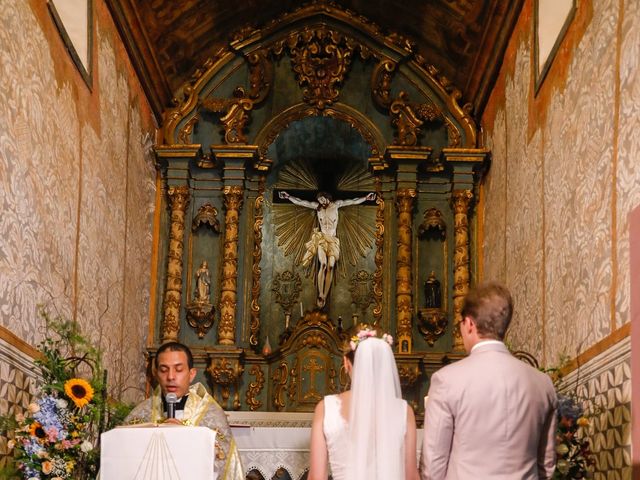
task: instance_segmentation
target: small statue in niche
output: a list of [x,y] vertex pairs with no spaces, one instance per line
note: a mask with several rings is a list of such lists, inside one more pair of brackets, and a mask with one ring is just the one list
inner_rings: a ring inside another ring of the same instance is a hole
[[195,302],[200,303],[210,303],[210,282],[211,284],[210,274],[207,261],[203,260],[199,268],[196,273],[196,286],[194,298]]
[[440,282],[437,279],[433,270],[425,282],[424,286],[426,307],[429,308],[441,308],[442,303]]

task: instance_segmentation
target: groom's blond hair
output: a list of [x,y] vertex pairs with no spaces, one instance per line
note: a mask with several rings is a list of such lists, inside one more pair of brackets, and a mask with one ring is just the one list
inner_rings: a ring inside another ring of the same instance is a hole
[[498,283],[493,282],[481,285],[470,291],[466,297],[462,311],[462,318],[469,317],[473,319],[476,325],[478,333],[481,338],[487,338],[499,340],[503,340],[512,317],[513,309],[513,303],[511,295],[508,289],[504,286]]

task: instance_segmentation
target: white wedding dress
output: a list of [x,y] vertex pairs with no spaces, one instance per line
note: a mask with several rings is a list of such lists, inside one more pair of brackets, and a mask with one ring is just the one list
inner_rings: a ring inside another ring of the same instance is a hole
[[[348,473],[349,467],[349,461],[351,449],[349,427],[347,422],[341,414],[341,398],[337,395],[324,396],[324,410],[323,429],[327,447],[330,468],[333,480],[346,480],[350,478]],[[405,413],[402,415],[403,421],[403,425],[395,425],[400,427],[399,431],[402,436],[394,443],[401,448],[396,448],[395,453],[404,451],[402,440],[406,431],[406,413],[407,405],[404,400],[397,399],[398,410]],[[389,452],[388,455],[393,455],[393,452]],[[402,452],[400,457],[403,458]]]
[[330,469],[332,473],[333,480],[343,480],[347,478],[347,463],[349,452],[349,439],[348,424],[341,414],[341,398],[337,395],[324,396],[324,411],[323,428],[326,441],[329,460]]

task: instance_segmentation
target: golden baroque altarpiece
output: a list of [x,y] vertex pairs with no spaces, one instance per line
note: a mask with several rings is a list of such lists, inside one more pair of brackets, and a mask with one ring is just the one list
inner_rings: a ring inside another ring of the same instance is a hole
[[[462,345],[456,329],[463,299],[476,273],[475,207],[478,182],[488,158],[468,109],[458,104],[462,94],[401,35],[384,33],[374,24],[331,3],[305,5],[259,29],[245,29],[200,68],[178,93],[174,108],[165,113],[162,143],[154,148],[164,184],[160,232],[154,345],[177,339],[189,345],[215,396],[225,409],[261,411],[311,411],[324,394],[341,391],[349,384],[341,363],[342,350],[353,326],[364,323],[393,334],[404,395],[420,414],[430,372],[461,356]],[[322,200],[336,208],[322,210]]]

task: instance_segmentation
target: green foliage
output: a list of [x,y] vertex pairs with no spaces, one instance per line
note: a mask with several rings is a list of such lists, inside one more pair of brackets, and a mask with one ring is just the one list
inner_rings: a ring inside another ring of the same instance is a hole
[[[591,478],[595,461],[594,455],[591,449],[588,434],[588,430],[591,424],[590,417],[599,411],[587,413],[583,407],[587,399],[579,396],[575,389],[568,391],[564,388],[562,392],[558,391],[558,402],[556,438],[556,469],[553,475],[552,480],[567,480]],[[562,367],[568,363],[565,357],[561,361],[561,366],[542,370],[550,375],[557,390],[562,380]]]
[[107,428],[111,428],[122,420],[131,407],[114,401],[107,401],[106,390],[106,374],[102,368],[102,353],[84,337],[76,324],[59,317],[51,318],[46,311],[39,311],[46,324],[46,338],[37,346],[42,355],[34,362],[39,369],[43,382],[36,397],[30,405],[26,413],[18,412],[13,416],[0,417],[0,428],[9,439],[9,445],[14,451],[8,465],[0,471],[0,479],[28,478],[45,479],[61,478],[86,479],[95,478],[99,468],[99,435]]

